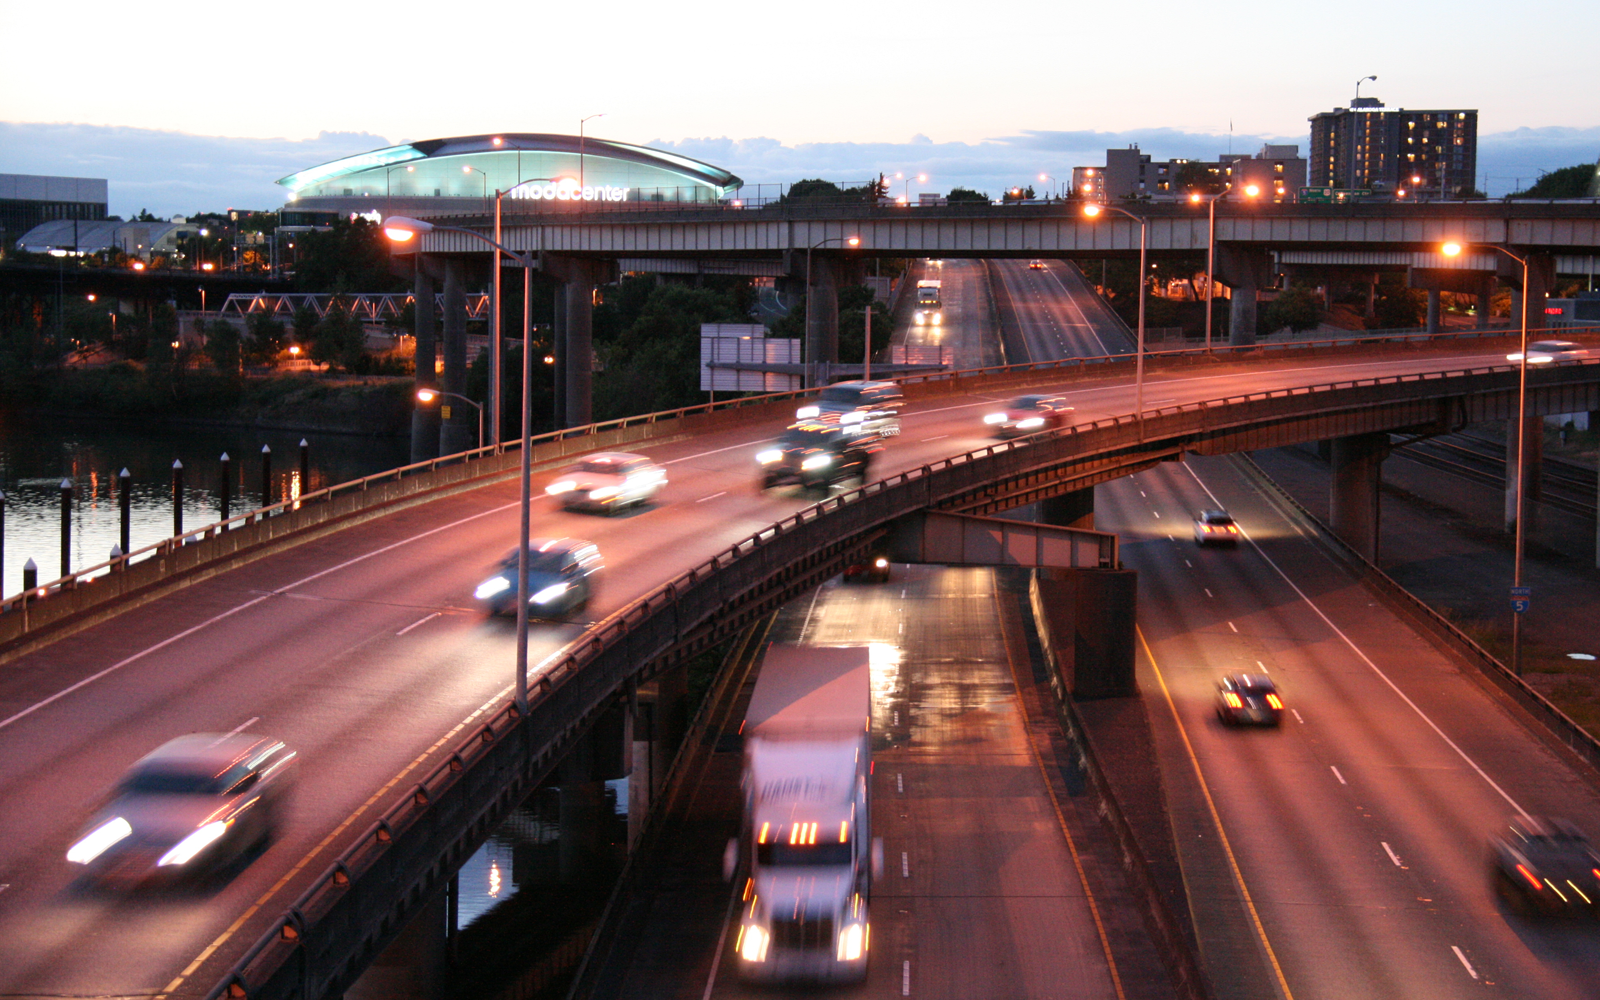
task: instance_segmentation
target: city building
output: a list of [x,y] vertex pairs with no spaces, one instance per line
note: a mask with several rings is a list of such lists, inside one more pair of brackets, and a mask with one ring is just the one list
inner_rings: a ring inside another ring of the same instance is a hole
[[1397,195],[1458,196],[1475,190],[1477,125],[1477,110],[1387,110],[1378,99],[1356,97],[1348,108],[1338,108],[1311,116],[1309,187],[1334,191],[1371,191]]
[[20,236],[43,223],[59,220],[97,221],[106,219],[108,206],[108,181],[100,179],[10,174],[0,174],[0,246],[8,245]]
[[289,192],[282,221],[287,225],[315,223],[340,214],[481,213],[492,209],[495,192],[515,188],[506,199],[549,202],[574,206],[646,202],[720,202],[743,183],[726,170],[673,153],[591,137],[547,134],[501,133],[411,142],[347,157],[291,174],[276,182]]
[[1223,154],[1215,161],[1180,159],[1157,161],[1134,145],[1124,149],[1107,149],[1105,166],[1073,168],[1071,189],[1076,197],[1103,202],[1135,198],[1157,201],[1176,201],[1186,197],[1192,184],[1204,183],[1219,191],[1223,187],[1256,184],[1268,199],[1279,202],[1295,202],[1307,179],[1306,160],[1299,155],[1298,145],[1265,145],[1255,154]]

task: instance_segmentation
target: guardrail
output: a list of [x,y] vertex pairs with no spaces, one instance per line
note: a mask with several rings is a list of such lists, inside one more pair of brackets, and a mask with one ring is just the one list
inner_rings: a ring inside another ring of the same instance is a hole
[[[1143,417],[1124,416],[1004,442],[907,471],[821,501],[740,541],[619,609],[539,665],[529,685],[529,713],[523,718],[507,703],[481,723],[468,719],[470,733],[332,862],[232,967],[207,997],[287,998],[340,992],[405,922],[552,766],[622,685],[660,659],[720,629],[728,632],[832,574],[862,538],[905,514],[960,500],[1006,479],[1072,463],[1091,467],[1114,461],[1143,461],[1137,449],[1171,450],[1189,437],[1255,422],[1282,423],[1273,402],[1291,397],[1315,399],[1320,412],[1356,409],[1399,384],[1428,390],[1454,384],[1442,372],[1423,375],[1345,381],[1166,408]],[[1459,372],[1489,390],[1505,392],[1509,365]],[[1600,377],[1600,362],[1587,374]],[[1179,419],[1188,411],[1200,420]]]

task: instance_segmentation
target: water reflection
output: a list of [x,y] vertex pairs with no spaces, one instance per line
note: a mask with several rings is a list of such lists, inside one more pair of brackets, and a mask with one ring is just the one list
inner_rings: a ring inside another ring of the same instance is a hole
[[[133,422],[23,421],[0,419],[0,491],[4,492],[3,564],[0,568],[0,595],[20,592],[24,561],[34,559],[42,584],[60,576],[61,482],[72,484],[69,565],[74,570],[104,562],[120,535],[119,474],[124,467],[130,472],[130,548],[138,550],[174,535],[173,461],[182,462],[184,528],[191,530],[219,520],[223,476],[220,455],[227,453],[231,513],[238,514],[262,505],[264,495],[275,502],[406,464],[410,452],[407,440],[252,429],[179,429],[142,427]],[[310,476],[302,483],[299,442],[303,437],[309,444]],[[270,447],[270,469],[264,469],[262,447]]]

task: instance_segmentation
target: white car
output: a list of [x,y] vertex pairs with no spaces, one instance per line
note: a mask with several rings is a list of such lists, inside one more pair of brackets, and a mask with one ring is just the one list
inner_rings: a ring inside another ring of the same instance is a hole
[[667,484],[665,469],[642,456],[628,453],[595,453],[562,471],[546,488],[546,493],[559,501],[565,509],[603,513],[609,513],[648,502]]
[[1200,511],[1194,518],[1194,534],[1196,544],[1200,546],[1221,545],[1232,547],[1237,545],[1240,537],[1240,530],[1232,517],[1225,511],[1212,509]]
[[[1530,342],[1527,346],[1527,363],[1532,364],[1549,363],[1553,361],[1582,359],[1591,356],[1591,352],[1582,345],[1571,341],[1552,340]],[[1515,363],[1523,361],[1521,352],[1515,352],[1507,355],[1507,360]]]

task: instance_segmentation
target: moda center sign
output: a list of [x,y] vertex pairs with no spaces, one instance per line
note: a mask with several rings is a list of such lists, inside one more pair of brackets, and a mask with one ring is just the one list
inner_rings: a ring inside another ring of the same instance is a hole
[[532,182],[513,188],[509,194],[512,198],[529,200],[622,202],[626,200],[630,187],[611,185],[580,185],[575,179],[563,178],[552,181]]

